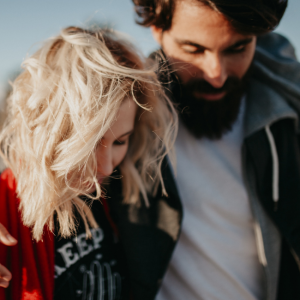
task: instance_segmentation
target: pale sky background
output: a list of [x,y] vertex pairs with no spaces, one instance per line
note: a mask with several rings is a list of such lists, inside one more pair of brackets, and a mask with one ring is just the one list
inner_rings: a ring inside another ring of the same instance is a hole
[[[139,26],[134,23],[134,17],[133,6],[131,0],[0,0],[0,35],[1,39],[0,56],[0,99],[6,86],[8,79],[20,70],[20,66],[26,55],[36,50],[40,42],[47,38],[58,34],[61,28],[72,25],[83,26],[94,22],[107,23],[112,24],[115,29],[125,32],[130,35],[141,50],[147,55],[157,47],[151,36],[149,29],[145,29]],[[289,0],[289,5],[286,13],[277,31],[283,34],[289,38],[296,48],[297,55],[300,59],[300,0]]]

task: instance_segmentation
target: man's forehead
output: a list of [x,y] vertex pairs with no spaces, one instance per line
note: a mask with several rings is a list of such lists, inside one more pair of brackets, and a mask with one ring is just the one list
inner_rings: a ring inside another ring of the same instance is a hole
[[240,34],[233,28],[228,20],[221,14],[202,4],[194,4],[195,1],[178,1],[175,7],[175,9],[171,27],[169,33],[175,41],[182,44],[185,43],[192,43],[200,45],[206,48],[225,47],[230,47],[239,42],[252,37]]

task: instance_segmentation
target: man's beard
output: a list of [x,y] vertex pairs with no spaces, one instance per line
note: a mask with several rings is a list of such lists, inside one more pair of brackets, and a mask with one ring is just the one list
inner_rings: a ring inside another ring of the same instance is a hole
[[[248,71],[246,75],[241,79],[229,76],[222,88],[216,89],[204,80],[193,80],[184,85],[179,83],[175,85],[173,92],[175,98],[175,102],[178,104],[179,114],[183,122],[191,133],[197,138],[205,137],[211,139],[219,139],[226,133],[230,131],[238,116],[242,97],[245,92],[246,84],[248,82],[250,71]],[[221,100],[207,100],[199,98],[203,94],[218,94],[226,91],[226,95]]]

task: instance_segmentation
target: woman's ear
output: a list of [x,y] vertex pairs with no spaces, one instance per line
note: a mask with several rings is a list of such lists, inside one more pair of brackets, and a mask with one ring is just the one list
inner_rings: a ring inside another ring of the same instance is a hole
[[153,37],[160,46],[162,42],[162,29],[157,27],[153,25],[151,26],[150,27]]

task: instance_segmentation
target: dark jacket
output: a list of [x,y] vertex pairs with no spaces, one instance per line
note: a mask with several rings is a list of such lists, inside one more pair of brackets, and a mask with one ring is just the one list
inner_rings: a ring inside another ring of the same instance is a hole
[[[255,232],[258,243],[260,261],[264,269],[265,300],[300,299],[300,166],[299,129],[300,101],[300,65],[296,60],[293,49],[288,41],[282,36],[272,33],[259,38],[253,65],[253,73],[247,91],[245,122],[245,137],[242,149],[242,158],[243,174],[255,221]],[[150,207],[146,208],[142,200],[139,206],[122,204],[122,192],[121,182],[116,180],[112,182],[110,194],[113,201],[109,201],[112,215],[118,227],[127,260],[134,300],[154,299],[162,280],[180,233],[183,210],[173,175],[166,161],[162,170],[168,197],[163,197],[160,190],[155,197],[150,197]],[[172,84],[167,77],[167,90],[172,88]]]

